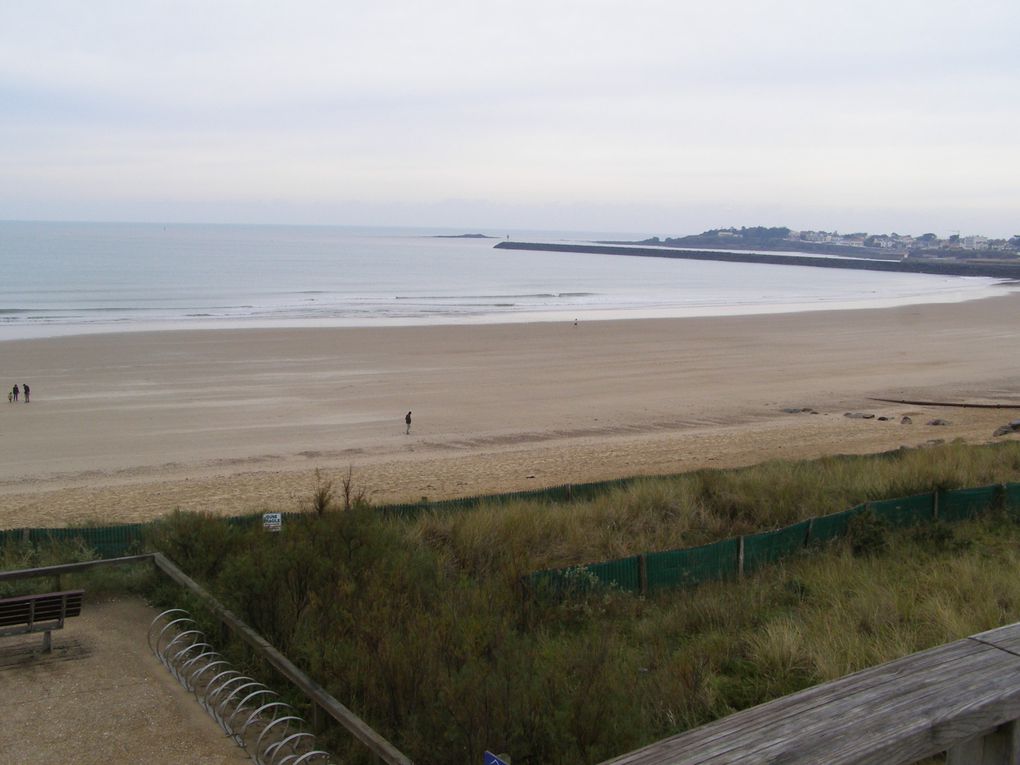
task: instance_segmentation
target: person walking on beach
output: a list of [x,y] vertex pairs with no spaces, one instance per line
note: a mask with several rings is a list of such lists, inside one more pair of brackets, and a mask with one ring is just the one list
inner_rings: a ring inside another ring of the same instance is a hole
[[409,434],[412,420],[412,412],[408,411],[404,418],[406,426],[405,434]]
[[24,395],[24,401],[26,404],[30,402],[30,389],[28,384],[22,384]]
[[15,384],[12,389],[13,401],[16,403],[19,397],[19,388],[17,384]]

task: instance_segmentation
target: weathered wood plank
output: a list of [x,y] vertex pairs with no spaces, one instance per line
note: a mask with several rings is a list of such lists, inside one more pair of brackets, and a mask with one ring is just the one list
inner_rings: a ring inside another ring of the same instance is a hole
[[[747,731],[738,726],[724,731],[723,747],[684,746],[680,751],[670,748],[647,750],[645,759],[633,759],[634,763],[761,763],[765,762],[812,763],[910,762],[947,748],[954,742],[972,736],[986,727],[987,719],[981,716],[984,706],[973,706],[966,718],[951,711],[947,722],[938,724],[939,706],[944,699],[944,689],[934,689],[927,699],[914,706],[912,696],[901,697],[897,709],[880,703],[873,706],[864,703],[848,711],[846,704],[825,711],[825,716],[795,715],[772,728]],[[991,677],[986,671],[961,691],[970,694],[985,687]],[[1004,714],[1012,714],[1018,711],[1014,703]],[[735,715],[730,725],[739,722],[740,715]]]
[[[607,765],[750,765],[765,763],[852,765],[909,762],[962,745],[976,737],[981,750],[989,752],[990,762],[1015,762],[995,758],[1017,746],[1012,731],[1006,738],[999,727],[1020,718],[1020,657],[1008,649],[1020,645],[1020,623],[934,648],[740,712],[695,730],[670,737],[602,764]],[[995,732],[986,742],[983,736]]]
[[[809,724],[811,711],[856,694],[860,703],[867,703],[869,697],[858,694],[880,694],[886,684],[902,689],[913,672],[926,672],[927,667],[890,663],[807,689],[801,693],[781,698],[740,713],[740,726],[749,736],[756,735],[764,736],[773,735],[785,725],[801,731]],[[718,753],[729,751],[735,746],[731,728],[735,724],[732,716],[675,737],[684,737],[690,744],[691,751],[698,751],[707,761]],[[951,644],[929,651],[938,664],[945,667],[964,660],[974,661],[974,652],[969,645]],[[958,665],[957,669],[968,670],[967,665]],[[700,762],[696,758],[689,762]]]
[[1020,756],[1017,746],[1016,723],[1009,723],[991,731],[986,732],[950,749],[947,756],[946,765],[1016,765]]
[[83,603],[84,590],[75,590],[13,597],[0,600],[0,626],[33,621],[37,622],[59,620],[80,615]]
[[1020,655],[1020,630],[1017,625],[1009,625],[1007,626],[998,628],[974,635],[971,639],[989,644],[1018,655]]
[[79,572],[94,568],[115,565],[151,562],[152,553],[108,559],[99,559],[90,561],[11,571],[0,571],[0,583],[49,576],[60,576],[61,574]]

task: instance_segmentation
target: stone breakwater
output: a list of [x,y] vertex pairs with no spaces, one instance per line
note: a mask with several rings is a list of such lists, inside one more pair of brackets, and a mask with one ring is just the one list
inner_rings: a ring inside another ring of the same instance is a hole
[[761,253],[738,253],[730,252],[599,245],[502,241],[494,246],[499,249],[583,253],[712,261],[829,268],[953,276],[987,277],[1020,281],[1020,264],[975,263],[932,259],[906,259],[898,261],[785,255]]

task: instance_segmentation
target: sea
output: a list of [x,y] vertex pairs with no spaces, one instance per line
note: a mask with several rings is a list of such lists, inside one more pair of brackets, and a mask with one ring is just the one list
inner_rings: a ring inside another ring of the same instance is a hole
[[[314,226],[37,222],[0,221],[0,340],[125,331],[263,327],[343,327],[573,321],[638,318],[747,315],[965,301],[1008,293],[1014,286],[995,279],[605,255],[495,249],[500,240],[573,243],[640,237],[610,232],[491,231]],[[461,236],[478,232],[488,238]]]

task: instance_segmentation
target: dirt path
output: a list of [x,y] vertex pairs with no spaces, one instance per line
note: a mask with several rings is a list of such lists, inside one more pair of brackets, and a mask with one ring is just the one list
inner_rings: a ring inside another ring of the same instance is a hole
[[150,652],[146,639],[147,628],[157,613],[138,600],[128,598],[96,603],[87,601],[81,617],[68,620],[64,629],[53,633],[53,653],[48,655],[39,654],[40,634],[0,639],[0,683],[4,697],[4,722],[0,729],[0,765],[109,765],[113,763],[216,765],[251,762],[245,753],[230,740],[190,694],[186,692]]

